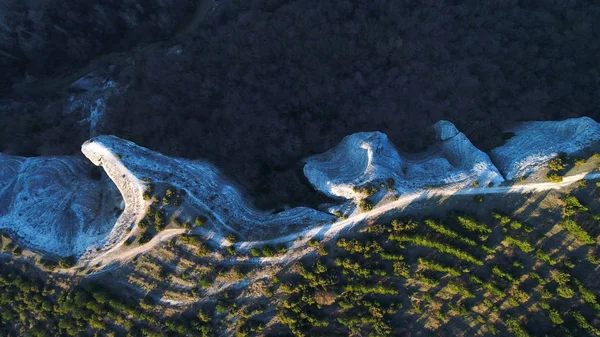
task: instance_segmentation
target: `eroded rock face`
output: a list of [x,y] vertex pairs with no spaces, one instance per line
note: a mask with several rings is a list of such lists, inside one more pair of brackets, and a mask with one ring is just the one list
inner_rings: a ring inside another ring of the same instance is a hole
[[354,134],[343,139],[337,147],[327,152],[309,158],[303,172],[315,188],[330,196],[348,199],[364,197],[364,193],[357,191],[352,187],[368,184],[378,187],[385,186],[400,193],[410,192],[424,189],[430,186],[449,185],[453,187],[466,186],[475,182],[480,184],[501,183],[504,179],[492,163],[488,155],[475,147],[463,133],[459,132],[453,124],[447,121],[440,121],[433,126],[439,141],[431,151],[416,155],[400,155],[384,134],[378,132]]
[[[46,157],[28,158],[0,155],[0,228],[13,232],[29,247],[61,255],[94,256],[97,247],[100,251],[109,249],[126,237],[128,228],[133,228],[145,215],[151,201],[143,198],[149,181],[155,186],[174,187],[184,195],[183,204],[177,206],[177,214],[188,211],[187,216],[205,214],[217,236],[234,231],[247,239],[264,239],[336,220],[332,214],[305,207],[298,207],[274,214],[257,210],[238,189],[227,180],[216,167],[204,161],[168,157],[114,136],[98,136],[83,143],[81,150],[92,163],[103,168],[108,177],[90,175],[90,165],[74,157]],[[307,159],[304,172],[311,184],[318,190],[330,196],[347,199],[343,204],[330,208],[330,212],[342,211],[343,215],[355,212],[358,201],[368,194],[374,203],[403,193],[418,192],[430,187],[459,189],[477,184],[501,183],[504,179],[487,154],[479,150],[449,121],[440,121],[433,126],[439,142],[428,152],[419,154],[400,154],[385,135],[379,132],[358,133],[345,137],[337,147]],[[588,117],[557,122],[529,122],[513,130],[516,135],[503,146],[492,151],[494,158],[509,177],[534,169],[561,151],[572,153],[600,140],[600,125]],[[124,211],[117,217],[115,207],[124,201]]]
[[515,135],[503,145],[491,151],[491,156],[498,167],[508,180],[528,175],[562,152],[569,154],[576,152],[600,140],[600,124],[588,117],[582,117],[558,121],[536,121],[523,123],[511,130]]
[[337,147],[324,153],[309,158],[304,168],[304,174],[315,188],[329,196],[348,199],[358,197],[363,194],[355,191],[352,187],[371,183],[377,180],[391,178],[396,180],[403,176],[402,169],[402,161],[397,151],[389,141],[385,134],[378,132],[362,132],[345,137]]
[[87,141],[82,147],[82,152],[95,164],[103,167],[122,193],[126,208],[115,226],[115,233],[111,234],[111,240],[117,241],[126,227],[141,220],[150,201],[143,200],[144,185],[142,179],[150,181],[154,184],[164,184],[185,191],[183,208],[192,208],[209,216],[217,232],[236,231],[248,237],[257,236],[262,237],[285,232],[287,226],[305,227],[332,220],[335,216],[306,207],[297,207],[275,214],[259,211],[252,206],[235,186],[231,185],[214,166],[204,161],[168,157],[114,136],[100,136]]
[[[462,183],[469,183],[476,182],[482,186],[488,185],[489,183],[498,184],[504,181],[504,179],[487,154],[475,147],[463,133],[458,131],[454,125],[448,121],[441,120],[434,124],[434,128],[440,140],[438,144],[440,151],[440,156],[447,160],[452,169],[443,180],[443,184]],[[442,171],[439,172],[443,175]]]
[[88,247],[102,241],[111,231],[117,216],[115,208],[120,202],[120,196],[114,185],[107,177],[90,175],[91,165],[74,157],[39,157],[29,158],[10,156],[0,154],[0,228],[8,231],[17,236],[19,241],[29,247],[62,256],[79,255]]

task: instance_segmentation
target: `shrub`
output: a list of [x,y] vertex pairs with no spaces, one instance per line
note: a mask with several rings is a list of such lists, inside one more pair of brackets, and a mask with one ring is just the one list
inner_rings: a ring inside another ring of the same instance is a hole
[[574,290],[567,286],[559,286],[557,289],[557,294],[562,297],[565,298],[572,298],[574,294]]
[[584,229],[579,226],[574,220],[570,219],[565,219],[560,222],[560,225],[568,231],[572,235],[578,240],[586,244],[594,244],[595,242]]
[[155,228],[157,231],[161,231],[165,228],[166,224],[166,216],[164,208],[159,210],[157,210],[154,216],[155,220]]
[[505,236],[505,241],[518,247],[524,252],[527,253],[532,252],[534,249],[529,242],[519,240],[515,238],[510,236]]
[[395,262],[393,263],[393,267],[394,275],[406,278],[410,278],[408,264],[402,261],[398,261],[400,262]]
[[553,171],[560,171],[564,170],[567,166],[568,165],[564,162],[568,159],[566,154],[562,152],[559,156],[549,161],[549,169]]
[[275,255],[275,253],[273,247],[269,246],[264,246],[262,249],[262,255],[266,257],[274,257]]
[[319,240],[317,239],[312,239],[308,241],[308,245],[311,247],[315,247],[319,245]]
[[397,232],[414,230],[418,227],[419,223],[416,221],[412,219],[395,219],[390,222],[392,227],[393,231]]
[[258,249],[254,248],[253,247],[250,251],[250,253],[253,257],[257,257],[260,256],[260,251]]
[[216,306],[215,309],[217,312],[218,313],[223,313],[227,311],[228,310],[228,306],[224,303],[225,302],[219,301]]
[[473,219],[469,217],[460,215],[462,216],[457,216],[456,219],[458,221],[459,225],[466,229],[470,231],[478,232],[483,234],[487,234],[491,233],[491,230],[487,225],[478,223]]
[[482,195],[475,195],[473,198],[473,200],[477,203],[483,203],[484,200]]
[[210,249],[209,248],[206,244],[202,243],[199,243],[198,245],[197,254],[202,257],[207,255],[210,253]]
[[366,199],[362,199],[359,204],[359,208],[364,212],[368,212],[373,210],[374,208],[374,206],[372,202]]
[[153,186],[152,184],[148,184],[143,194],[143,199],[146,200],[150,200],[152,197],[153,190]]
[[142,245],[148,242],[152,239],[153,235],[153,234],[148,231],[144,231],[144,232],[140,234],[137,240],[137,244],[140,245]]
[[422,258],[418,258],[419,265],[426,268],[427,269],[435,271],[448,273],[449,275],[454,276],[460,276],[461,274],[460,272],[451,267],[442,266],[442,265],[432,261],[427,261]]
[[552,258],[551,256],[540,249],[537,249],[535,253],[535,257],[540,260],[545,262],[551,265],[551,266],[556,265],[557,261]]
[[43,258],[40,260],[40,264],[46,268],[50,270],[53,270],[58,266],[57,262],[56,262],[52,260]]
[[520,229],[522,226],[522,224],[520,222],[516,221],[511,221],[509,225],[510,225],[510,227],[516,230]]
[[58,266],[61,268],[65,269],[70,268],[74,266],[76,262],[74,257],[70,256],[71,257],[65,257],[60,259],[58,263]]
[[437,232],[447,237],[461,241],[469,245],[473,246],[478,245],[474,241],[467,238],[448,228],[442,223],[437,223],[434,221],[429,219],[425,219],[424,223],[436,232]]
[[376,193],[378,190],[378,188],[374,185],[370,183],[367,183],[367,184],[360,186],[354,186],[353,189],[354,192],[363,194],[367,196],[367,197],[372,195]]
[[492,212],[492,217],[497,220],[502,224],[500,225],[505,225],[511,222],[511,218],[507,216],[496,212]]
[[549,317],[553,324],[558,325],[560,325],[564,323],[564,321],[561,317],[559,313],[554,309],[552,309],[548,311]]
[[497,251],[493,248],[488,247],[485,245],[481,245],[482,250],[486,253],[489,254],[495,254],[496,252]]
[[197,216],[194,221],[194,225],[197,226],[201,226],[205,223],[205,219],[199,216]]
[[554,183],[559,183],[563,181],[563,177],[558,174],[557,172],[553,171],[549,172],[548,172],[545,177],[547,181]]
[[390,235],[389,238],[396,241],[403,242],[407,242],[412,244],[419,245],[435,249],[443,253],[451,254],[458,258],[472,263],[476,265],[482,266],[484,263],[468,253],[461,250],[450,245],[445,244],[430,240],[426,238],[418,236],[413,237],[403,236]]
[[226,240],[233,244],[234,243],[237,241],[237,238],[235,234],[231,233],[232,234],[227,235]]
[[505,320],[505,323],[508,329],[517,337],[529,337],[529,335],[520,325],[517,319],[513,318],[509,318]]
[[18,257],[22,255],[22,251],[23,252],[21,247],[17,246],[15,246],[12,250],[12,252],[13,256]]
[[231,256],[235,256],[236,254],[235,247],[233,246],[229,246],[227,247],[227,251]]
[[544,285],[547,283],[540,275],[535,272],[531,272],[529,275],[531,278],[536,280],[539,284]]
[[135,238],[136,237],[131,236],[133,237],[130,237],[126,240],[124,241],[123,245],[128,246],[129,246],[134,242]]
[[202,242],[201,237],[197,235],[183,234],[179,236],[179,239],[183,242],[187,244],[194,245],[198,245]]
[[213,279],[212,281],[208,276],[204,276],[200,278],[199,279],[199,284],[202,288],[206,288],[210,287],[213,283]]
[[494,266],[492,270],[492,273],[497,276],[505,279],[509,281],[514,284],[518,284],[520,282],[514,278],[509,274],[499,269],[498,266]]
[[567,217],[573,216],[579,212],[587,212],[588,208],[582,205],[578,199],[574,196],[573,195],[569,195],[565,197],[564,202],[565,202],[565,206],[563,210],[563,214]]
[[540,308],[545,309],[543,310],[548,310],[550,309],[550,305],[546,302],[540,302],[539,304]]

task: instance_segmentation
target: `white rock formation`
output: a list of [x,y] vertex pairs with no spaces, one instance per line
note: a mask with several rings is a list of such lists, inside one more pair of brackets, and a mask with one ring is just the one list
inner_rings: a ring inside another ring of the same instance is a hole
[[354,191],[353,187],[391,178],[397,180],[403,176],[401,167],[402,161],[396,150],[390,142],[385,134],[378,132],[362,132],[345,137],[338,146],[322,154],[313,156],[308,159],[304,168],[304,174],[316,189],[331,197],[339,197],[347,199],[359,198],[362,194]]
[[[98,180],[91,179],[88,164],[74,157],[46,157],[28,158],[0,155],[0,229],[8,230],[29,247],[63,256],[72,255],[91,257],[99,250],[108,250],[123,240],[130,229],[143,218],[150,202],[142,198],[147,185],[142,180],[147,177],[154,184],[169,185],[185,191],[183,207],[189,207],[208,217],[211,226],[219,234],[238,232],[247,240],[268,238],[334,221],[334,215],[304,207],[300,207],[273,214],[256,210],[232,184],[212,165],[204,161],[168,157],[114,136],[98,136],[84,143],[81,151],[94,164],[103,167],[107,175]],[[365,132],[346,136],[338,146],[324,153],[308,158],[303,172],[315,188],[332,197],[346,199],[341,205],[329,208],[333,212],[339,210],[346,214],[354,213],[358,199],[365,198],[365,193],[353,188],[370,185],[380,190],[369,198],[375,203],[402,193],[421,191],[430,187],[445,188],[471,187],[476,181],[482,186],[501,183],[504,179],[486,154],[474,147],[464,134],[448,121],[440,121],[433,126],[439,140],[430,151],[420,154],[400,154],[381,132]],[[588,117],[558,122],[530,122],[514,129],[516,136],[491,153],[509,179],[527,173],[562,151],[572,153],[600,140],[600,125]],[[125,210],[117,218],[115,209],[123,201]]]
[[600,124],[588,117],[583,117],[557,121],[536,121],[523,123],[511,130],[515,135],[502,146],[491,151],[491,156],[498,167],[508,180],[530,174],[556,156],[561,152],[569,154],[579,151],[599,141],[600,137]]
[[[114,225],[107,239],[97,245],[98,250],[102,245],[106,249],[123,240],[126,234],[126,229],[131,228],[145,216],[146,209],[149,203],[143,199],[143,194],[146,188],[145,184],[134,175],[130,171],[117,157],[117,153],[113,152],[108,141],[103,142],[92,139],[85,142],[81,148],[82,153],[95,165],[102,166],[108,176],[117,187],[122,196],[125,208],[122,213]],[[128,150],[134,151],[133,145],[131,149],[120,149],[122,153],[130,153]],[[102,139],[112,139],[108,137],[102,137]]]
[[[487,154],[476,148],[464,134],[458,131],[454,125],[450,121],[441,120],[433,125],[439,140],[438,145],[440,157],[446,159],[454,171],[443,179],[443,184],[462,183],[471,184],[476,181],[482,186],[492,183],[497,184],[502,183],[504,179]],[[440,175],[443,176],[442,170]]]
[[334,218],[331,214],[304,207],[295,208],[274,214],[259,211],[249,204],[237,189],[229,183],[213,165],[203,161],[168,157],[114,136],[100,136],[87,141],[82,147],[83,153],[95,164],[103,167],[122,193],[125,204],[125,210],[119,219],[109,241],[117,242],[126,228],[142,219],[149,202],[143,200],[144,184],[140,179],[149,178],[153,184],[167,184],[186,191],[184,204],[204,211],[218,231],[225,229],[241,232],[246,236],[259,235],[263,237],[285,232],[287,226],[302,227],[312,226],[318,223],[329,222]]
[[112,229],[116,219],[115,207],[120,203],[120,197],[117,190],[106,176],[97,181],[90,177],[90,165],[74,157],[41,157],[27,158],[4,155],[0,154],[0,229],[5,230],[16,236],[18,241],[31,248],[55,254],[60,256],[79,255],[88,247],[102,241]]
[[[504,179],[492,163],[488,155],[473,146],[464,134],[458,131],[454,125],[447,121],[440,121],[434,125],[439,141],[429,152],[416,155],[400,155],[385,135],[379,132],[353,134],[344,138],[340,144],[332,150],[309,158],[304,169],[304,173],[315,188],[330,196],[348,199],[358,199],[365,196],[352,188],[370,183],[377,187],[382,184],[387,187],[390,177],[394,182],[393,188],[400,193],[412,192],[432,186],[449,185],[453,187],[470,185],[476,182],[480,184],[501,183]],[[380,194],[374,198],[379,199],[385,196]]]

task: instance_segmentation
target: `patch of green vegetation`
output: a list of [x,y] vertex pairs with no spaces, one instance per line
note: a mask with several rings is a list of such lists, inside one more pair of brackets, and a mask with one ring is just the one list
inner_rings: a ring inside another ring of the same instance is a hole
[[570,219],[563,219],[559,224],[564,228],[574,237],[583,243],[590,245],[595,243],[595,242],[584,229],[579,226],[574,220]]
[[137,239],[137,243],[138,245],[142,245],[150,241],[154,235],[150,231],[146,230],[147,231],[142,232]]
[[103,286],[101,281],[90,280],[83,285],[75,285],[71,288],[62,288],[58,284],[67,280],[40,279],[36,270],[27,271],[26,264],[19,264],[12,262],[0,264],[0,317],[2,321],[0,331],[0,336],[31,336],[35,337],[56,336],[124,336],[123,332],[127,331],[129,336],[212,336],[216,325],[210,316],[201,321],[193,317],[161,317],[153,310],[157,305],[150,300],[133,297],[133,292],[128,292],[121,289],[117,292]]
[[354,186],[353,189],[354,192],[363,194],[367,197],[371,196],[377,192],[378,192],[378,189],[374,184],[368,183],[361,186]]
[[361,211],[366,212],[372,211],[374,208],[374,204],[370,201],[366,199],[362,199],[359,204],[359,209],[360,207]]

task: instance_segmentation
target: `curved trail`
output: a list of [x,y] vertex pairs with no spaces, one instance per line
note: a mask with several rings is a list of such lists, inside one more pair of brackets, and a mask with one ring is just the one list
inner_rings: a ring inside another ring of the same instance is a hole
[[[277,244],[294,241],[299,237],[303,237],[302,243],[317,235],[323,238],[332,238],[344,229],[348,229],[362,221],[380,216],[390,211],[403,208],[414,202],[431,198],[458,195],[475,195],[536,192],[560,189],[583,179],[590,180],[600,178],[600,173],[583,173],[565,177],[561,183],[535,183],[507,186],[470,188],[464,189],[440,189],[404,195],[397,200],[378,206],[371,211],[354,215],[346,219],[327,225],[318,226],[305,230],[292,233],[276,238],[258,241],[239,242],[235,244],[238,251],[243,252],[248,251],[253,247],[268,244]],[[127,262],[137,255],[149,251],[161,243],[177,235],[184,233],[185,229],[169,229],[159,233],[149,242],[141,246],[116,254],[113,248],[85,263],[86,265],[111,264],[118,262]],[[208,240],[217,238],[220,247],[228,246],[228,243],[215,233],[209,233],[201,228],[193,228],[190,233],[204,235]],[[285,254],[284,256],[268,258],[253,258],[248,261],[260,264],[267,262],[287,261],[290,257]],[[115,269],[119,265],[115,263],[114,267],[101,269],[88,275],[96,275]]]

